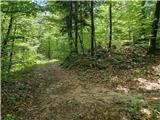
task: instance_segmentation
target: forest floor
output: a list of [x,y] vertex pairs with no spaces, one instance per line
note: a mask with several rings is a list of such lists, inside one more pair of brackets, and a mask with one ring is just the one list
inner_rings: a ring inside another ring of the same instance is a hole
[[[119,57],[115,59],[115,55],[111,54],[104,58],[110,59],[112,63],[108,62],[104,64],[107,59],[102,58],[95,62],[95,59],[90,59],[86,56],[87,57],[78,57],[75,61],[72,57],[72,65],[68,59],[69,63],[63,64],[63,67],[57,62],[46,64],[36,65],[38,66],[28,73],[24,73],[21,78],[23,80],[15,82],[14,84],[6,83],[2,83],[2,115],[7,113],[11,114],[15,116],[17,120],[156,120],[160,119],[160,61],[159,57],[146,57],[138,59],[137,57],[135,62],[129,62],[130,58],[127,57],[126,59],[120,55],[122,58],[120,61]],[[121,60],[124,59],[125,63]],[[11,95],[8,97],[6,96]]]

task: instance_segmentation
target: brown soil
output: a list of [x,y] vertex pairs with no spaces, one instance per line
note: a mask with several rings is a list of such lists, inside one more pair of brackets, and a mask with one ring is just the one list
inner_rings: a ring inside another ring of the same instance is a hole
[[[33,71],[29,73],[24,75],[23,80],[26,84],[27,88],[26,92],[19,93],[15,91],[11,91],[21,95],[14,105],[13,114],[17,115],[16,116],[17,120],[152,120],[152,112],[148,104],[152,101],[160,101],[160,65],[159,61],[153,62],[155,63],[148,64],[149,71],[142,75],[138,70],[144,67],[136,67],[133,69],[127,68],[125,69],[117,68],[111,65],[107,66],[107,68],[101,69],[96,68],[88,69],[84,67],[73,67],[69,69],[65,69],[59,66],[58,62],[46,65],[38,65]],[[3,107],[7,106],[6,100],[2,98]],[[160,111],[156,110],[157,120],[160,115]],[[4,91],[10,88],[3,88]],[[81,63],[83,61],[78,61]]]
[[[112,80],[116,85],[113,86],[113,83],[107,82],[103,83],[95,82],[94,80],[95,75],[97,77],[99,73],[96,75],[85,74],[84,76],[80,76],[84,71],[80,74],[77,74],[75,69],[70,70],[64,69],[59,66],[58,63],[48,64],[50,65],[39,65],[33,72],[28,74],[23,78],[26,80],[29,87],[28,94],[24,100],[15,103],[16,109],[15,113],[18,119],[19,120],[134,120],[147,120],[151,119],[151,111],[146,107],[146,103],[144,99],[160,99],[159,89],[160,83],[156,82],[157,83],[152,83],[144,78],[135,78],[133,83],[136,83],[136,87],[129,85],[123,83],[125,82],[117,82],[118,76],[113,76]],[[135,107],[129,104],[138,104],[139,109],[138,113],[135,113],[129,110]],[[82,80],[81,81],[81,77],[85,77],[86,81]],[[88,79],[87,75],[92,78]],[[126,76],[130,73],[125,73],[127,74],[123,76]],[[154,79],[160,79],[159,77]],[[148,89],[147,87],[150,85]]]

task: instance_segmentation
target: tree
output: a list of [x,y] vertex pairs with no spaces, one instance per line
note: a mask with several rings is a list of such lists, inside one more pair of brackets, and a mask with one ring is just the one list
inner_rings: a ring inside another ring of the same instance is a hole
[[146,1],[141,1],[141,19],[140,17],[141,24],[140,37],[139,39],[143,41],[147,38],[145,37],[146,35],[144,25],[145,27],[146,13],[146,9],[145,5]]
[[[9,16],[10,18],[8,27],[7,32],[5,37],[2,41],[2,55],[4,55],[4,54],[5,50],[4,52],[5,47],[7,44],[8,43],[10,34],[12,29],[14,18],[14,17],[13,13],[10,13]],[[14,10],[15,3],[13,2],[14,3],[10,2],[12,3],[7,6],[8,8],[5,12],[8,13],[9,11],[9,9],[13,9]],[[2,10],[4,13],[3,9],[3,7]]]
[[95,34],[94,21],[94,14],[93,7],[94,3],[95,2],[91,1],[91,56],[94,56],[94,47],[95,43],[94,45],[95,41]]
[[73,46],[71,45],[73,45],[72,41],[73,43],[72,30],[72,20],[73,16],[72,18],[73,12],[72,14],[73,9],[72,5],[72,1],[70,1],[70,7],[69,20],[69,28],[68,32],[69,30],[68,36],[69,34],[69,41],[70,49],[71,53],[73,50]]
[[84,55],[84,51],[83,38],[83,21],[82,23],[83,19],[82,13],[83,15],[82,11],[83,13],[82,7],[83,9],[83,5],[81,1],[80,4],[80,32],[79,39],[81,47],[81,50]]
[[150,50],[148,50],[152,53],[154,53],[156,49],[156,43],[157,35],[158,25],[160,14],[160,1],[157,1],[156,5],[155,14],[154,12],[154,17],[152,25],[151,37],[150,42]]
[[13,35],[14,33],[14,35],[12,40],[10,53],[9,62],[8,71],[9,73],[12,66],[12,60],[14,47],[15,37],[16,33],[16,29],[17,29],[15,25],[14,31]]
[[48,41],[48,59],[51,59],[51,42],[49,38]]
[[27,47],[27,41],[22,41],[26,38],[33,37],[30,35],[31,36],[26,35],[29,34],[31,30],[31,26],[30,29],[28,32],[26,32],[29,27],[30,23],[28,22],[26,25],[25,20],[26,20],[30,19],[30,21],[33,20],[29,18],[37,15],[36,14],[39,10],[39,6],[33,2],[27,1],[18,1],[20,2],[12,1],[2,1],[2,2],[1,12],[3,20],[2,27],[2,69],[3,74],[8,74],[11,70],[13,67],[12,65],[16,66],[17,64],[21,65],[25,63],[24,61],[26,61],[32,58],[33,58],[33,56],[31,57],[28,55],[32,53],[30,52],[32,51],[28,50],[28,53],[24,53],[30,46],[28,45]]
[[75,25],[75,51],[78,55],[78,8],[77,1],[74,2],[75,7],[74,5],[75,11],[74,17]]
[[110,0],[109,11],[109,22],[110,20],[109,24],[110,22],[109,27],[109,32],[110,30],[109,37],[109,50],[111,48],[112,40],[112,5],[111,0]]
[[14,20],[13,14],[11,14],[10,19],[10,20],[7,32],[6,37],[3,41],[2,44],[3,46],[7,45],[9,36],[12,28],[13,22],[13,18]]

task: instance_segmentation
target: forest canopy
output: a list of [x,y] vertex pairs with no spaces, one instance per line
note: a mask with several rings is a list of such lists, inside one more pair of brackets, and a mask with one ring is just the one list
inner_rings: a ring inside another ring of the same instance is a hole
[[155,17],[156,1],[92,1],[90,4],[90,1],[40,1],[36,2],[26,1],[1,1],[2,29],[2,67],[3,71],[11,71],[17,69],[22,68],[27,65],[35,64],[39,60],[44,60],[57,58],[63,61],[71,52],[75,52],[81,54],[86,53],[90,48],[93,52],[97,45],[107,48],[109,44],[110,47],[114,45],[118,47],[128,42],[130,44],[140,44],[143,46],[148,47],[152,44],[156,44],[157,49],[160,43],[160,28],[157,28],[157,32],[156,43],[152,42],[149,42],[153,33],[151,31],[152,27],[152,23]]

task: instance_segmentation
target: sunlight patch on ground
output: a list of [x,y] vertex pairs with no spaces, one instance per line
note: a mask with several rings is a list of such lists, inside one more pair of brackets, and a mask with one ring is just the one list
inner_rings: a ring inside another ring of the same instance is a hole
[[160,90],[160,79],[157,80],[157,82],[152,82],[144,78],[139,78],[135,81],[139,81],[138,82],[140,86],[140,88],[148,90]]
[[57,59],[54,59],[50,60],[42,60],[44,61],[40,60],[42,61],[37,61],[37,64],[43,64],[50,63],[54,63],[60,61]]
[[159,100],[159,98],[157,97],[151,97],[152,100]]
[[152,115],[151,111],[145,108],[143,108],[140,110],[142,114],[143,114],[146,119],[150,119],[151,117],[151,113]]
[[129,91],[129,89],[128,88],[124,86],[118,85],[116,89],[117,90],[122,91],[126,93],[130,92]]
[[154,71],[155,71],[157,75],[160,75],[160,65],[156,65],[158,66],[154,66],[152,67]]
[[130,120],[125,117],[123,117],[122,120]]

